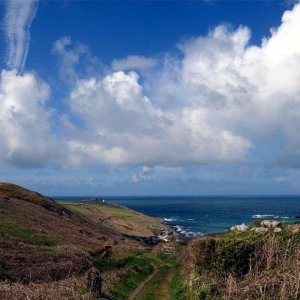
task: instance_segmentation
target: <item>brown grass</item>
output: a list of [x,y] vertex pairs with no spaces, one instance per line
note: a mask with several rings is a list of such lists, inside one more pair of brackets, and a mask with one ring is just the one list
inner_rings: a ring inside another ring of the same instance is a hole
[[0,280],[17,281],[23,283],[34,283],[64,279],[73,276],[80,276],[89,268],[91,259],[90,253],[97,252],[106,246],[112,246],[113,253],[122,253],[134,249],[145,248],[142,244],[126,238],[119,234],[115,235],[104,231],[91,221],[80,216],[48,198],[17,186],[5,183],[0,185]]
[[26,299],[35,300],[55,300],[62,299],[85,300],[95,300],[93,295],[87,291],[86,284],[86,276],[82,276],[80,277],[71,277],[65,280],[59,281],[58,282],[44,283],[36,284],[38,283],[31,283],[26,285],[19,283],[0,282],[0,299],[6,300],[22,300]]

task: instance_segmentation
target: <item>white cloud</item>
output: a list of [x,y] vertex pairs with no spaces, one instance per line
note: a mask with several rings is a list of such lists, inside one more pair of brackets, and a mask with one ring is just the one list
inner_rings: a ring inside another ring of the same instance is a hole
[[[61,137],[53,136],[49,114],[44,103],[49,93],[47,87],[30,74],[19,76],[12,72],[2,71],[0,97],[2,138],[0,145],[3,154],[1,160],[19,163],[26,161],[39,164],[44,161],[67,168],[81,168],[87,165],[100,164],[152,166],[158,165],[167,167],[194,164],[210,164],[246,160],[250,148],[254,146],[258,140],[268,139],[279,133],[286,139],[286,148],[282,160],[294,166],[299,166],[300,92],[300,3],[290,11],[285,12],[280,26],[272,31],[270,38],[264,39],[261,46],[250,45],[250,29],[242,26],[233,31],[224,26],[218,26],[207,35],[186,41],[179,46],[182,55],[174,57],[168,54],[159,60],[159,67],[147,70],[141,79],[136,65],[125,64],[120,71],[106,70],[104,75],[90,76],[82,76],[76,69],[83,56],[89,56],[87,48],[81,45],[72,48],[71,39],[64,37],[55,43],[54,50],[61,58],[61,72],[73,82],[68,101],[70,111],[61,117]],[[52,151],[59,138],[61,152]],[[137,173],[133,180],[140,178]]]
[[4,23],[8,47],[7,52],[8,52],[7,63],[7,67],[11,69],[15,69],[22,70],[24,67],[26,59],[28,52],[30,40],[30,28],[33,20],[36,14],[38,4],[38,0],[7,0],[6,11]]
[[[225,26],[218,26],[206,36],[191,40],[179,45],[184,58],[180,59],[167,55],[160,62],[162,68],[146,74],[141,85],[139,75],[134,71],[111,71],[108,75],[78,79],[71,93],[69,102],[72,113],[85,122],[86,130],[75,131],[68,142],[71,155],[70,164],[78,167],[95,162],[113,164],[154,165],[158,164],[171,165],[219,163],[244,160],[254,140],[269,137],[281,131],[292,145],[299,142],[293,133],[300,125],[298,114],[300,82],[300,40],[299,35],[300,5],[296,5],[294,9],[284,14],[281,25],[277,30],[273,29],[271,38],[263,40],[261,47],[249,45],[251,31],[243,26],[232,32]],[[131,67],[129,63],[123,68]]]
[[61,154],[59,148],[56,147],[55,140],[51,133],[51,127],[49,122],[50,114],[45,108],[45,102],[49,95],[49,87],[45,84],[38,81],[36,77],[32,74],[17,75],[16,71],[2,71],[0,77],[0,126],[1,130],[0,149],[0,161],[22,167],[30,167],[43,165],[50,161],[54,162],[55,156]]
[[59,70],[61,78],[67,83],[72,83],[80,78],[80,74],[78,70],[79,66],[82,65],[85,72],[90,73],[92,66],[96,66],[98,64],[98,60],[90,54],[88,47],[78,42],[74,45],[70,37],[64,36],[55,42],[52,50],[58,57],[60,62],[60,66]]
[[70,105],[74,113],[85,121],[88,130],[83,141],[76,140],[70,141],[73,155],[77,157],[76,161],[84,163],[89,157],[101,163],[134,164],[138,165],[147,163],[152,165],[161,163],[175,165],[179,164],[223,162],[242,159],[250,144],[247,140],[225,129],[207,124],[205,119],[206,115],[200,111],[188,106],[176,114],[161,110],[152,103],[149,98],[144,95],[142,86],[138,82],[139,76],[134,72],[125,73],[120,71],[108,75],[100,79],[94,78],[78,81],[70,97]]
[[117,59],[113,60],[112,64],[112,68],[117,71],[122,70],[139,70],[144,69],[151,68],[157,65],[158,61],[155,59],[142,56],[132,55],[130,55],[125,58],[121,59]]

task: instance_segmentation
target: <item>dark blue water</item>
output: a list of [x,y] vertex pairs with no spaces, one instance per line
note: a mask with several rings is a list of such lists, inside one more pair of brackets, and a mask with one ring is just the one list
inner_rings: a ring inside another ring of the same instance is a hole
[[[296,221],[295,216],[300,216],[300,196],[282,196],[278,197],[96,197],[99,199],[104,199],[108,202],[117,203],[152,216],[163,218],[169,224],[176,226],[185,233],[194,234],[198,235],[217,232],[222,232],[228,230],[231,226],[242,223],[249,224],[255,220],[272,219],[289,222]],[[89,197],[55,197],[55,199],[73,200],[78,200],[89,199]]]

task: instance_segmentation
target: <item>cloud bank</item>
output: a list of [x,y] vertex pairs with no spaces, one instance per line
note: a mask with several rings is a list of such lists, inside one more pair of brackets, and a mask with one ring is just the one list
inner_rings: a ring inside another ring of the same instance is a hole
[[[86,48],[80,52],[76,46],[73,50],[71,40],[65,38],[56,42],[54,49],[63,63],[63,69],[71,73],[74,82],[68,95],[69,111],[61,117],[60,134],[53,134],[53,126],[45,101],[49,92],[46,84],[39,81],[31,74],[18,75],[12,72],[2,72],[0,95],[3,114],[0,114],[1,127],[9,124],[8,136],[0,144],[3,150],[1,159],[17,165],[27,160],[29,166],[42,161],[65,168],[80,168],[95,164],[152,166],[157,165],[177,166],[193,164],[209,164],[242,161],[248,159],[249,151],[255,147],[257,143],[280,135],[284,142],[281,155],[276,162],[296,167],[300,166],[300,141],[298,135],[300,124],[300,4],[296,4],[293,9],[284,13],[281,24],[278,28],[272,29],[270,37],[263,39],[260,46],[250,45],[251,32],[249,28],[241,26],[234,31],[225,26],[218,26],[205,36],[197,37],[181,43],[178,47],[181,54],[179,58],[166,53],[156,64],[151,64],[151,58],[137,58],[128,57],[112,62],[112,68],[108,68],[98,76],[83,76],[75,71],[74,66],[80,61],[81,53],[86,54]],[[20,107],[19,95],[6,88],[8,83],[12,85],[17,84],[24,88],[23,100],[30,104],[29,109]],[[54,145],[61,145],[62,152],[52,156]],[[33,141],[28,144],[31,137],[26,127],[35,132]],[[42,122],[37,130],[34,126],[37,122]],[[140,73],[141,67],[148,70]],[[18,148],[27,150],[18,152]]]
[[38,0],[6,0],[6,12],[4,22],[4,29],[7,41],[7,68],[12,69],[23,70],[28,52],[30,41],[30,28],[33,20],[36,14],[38,5]]

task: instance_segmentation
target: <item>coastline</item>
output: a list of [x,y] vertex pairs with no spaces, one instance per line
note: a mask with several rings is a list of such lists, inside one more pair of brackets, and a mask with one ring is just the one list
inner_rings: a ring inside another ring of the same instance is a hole
[[[232,226],[243,223],[249,225],[254,222],[264,219],[272,219],[284,222],[292,223],[297,221],[297,212],[292,216],[291,211],[290,213],[282,212],[281,214],[270,211],[265,211],[262,209],[255,211],[249,211],[248,216],[244,214],[246,218],[241,218],[234,220],[236,222],[230,224],[227,219],[227,224],[223,222],[223,223],[220,227],[217,222],[213,224],[208,218],[207,229],[199,232],[199,227],[197,223],[198,216],[185,214],[181,219],[181,211],[179,214],[175,211],[173,216],[169,214],[165,214],[163,210],[156,210],[150,209],[149,202],[146,201],[146,206],[143,206],[142,198],[136,202],[127,203],[123,202],[119,203],[114,201],[116,199],[104,199],[101,197],[97,198],[76,200],[73,202],[93,203],[102,205],[106,207],[113,207],[135,212],[148,217],[158,220],[160,224],[164,226],[164,230],[155,230],[153,236],[164,241],[175,241],[173,240],[182,241],[192,240],[204,236],[219,236],[227,233]],[[153,205],[156,209],[157,202],[153,202]],[[66,200],[66,203],[73,200]],[[202,226],[206,226],[202,221]],[[222,216],[220,216],[221,220],[222,222]],[[194,226],[194,231],[192,226]]]

